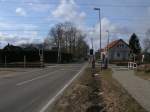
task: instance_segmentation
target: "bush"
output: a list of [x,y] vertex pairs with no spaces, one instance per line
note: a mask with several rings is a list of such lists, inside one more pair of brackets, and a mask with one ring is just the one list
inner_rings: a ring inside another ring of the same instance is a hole
[[[2,62],[0,63],[4,63],[5,61],[5,55],[7,59],[7,63],[18,62],[23,62],[24,60],[24,56],[26,56],[26,62],[39,62],[40,60],[39,52],[37,49],[36,51],[30,50],[26,50],[22,49],[21,51],[16,51],[12,50],[6,51],[8,50],[2,50],[4,51],[0,53],[0,58],[2,59],[0,59]],[[58,52],[56,51],[44,51],[44,62],[51,63],[55,63],[57,62],[57,58]],[[67,63],[72,61],[72,54],[65,53],[61,53],[62,64],[63,63]]]
[[150,68],[149,70],[145,70],[145,73],[150,73]]

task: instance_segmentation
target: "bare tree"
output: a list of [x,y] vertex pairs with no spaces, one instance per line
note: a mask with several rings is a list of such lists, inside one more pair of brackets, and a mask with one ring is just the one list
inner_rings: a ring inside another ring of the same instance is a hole
[[78,57],[78,58],[82,56],[86,56],[84,55],[88,53],[84,51],[87,51],[88,47],[88,46],[85,41],[84,39],[86,36],[85,34],[78,29],[77,29],[73,23],[67,22],[63,22],[65,23],[60,23],[51,28],[49,33],[48,34],[47,40],[48,39],[50,39],[51,44],[52,44],[58,48],[59,48],[59,44],[61,47],[61,51],[64,52],[72,54],[74,57]]
[[146,38],[143,40],[144,50],[146,52],[150,52],[150,38],[146,37],[148,38]]
[[150,29],[148,29],[146,33],[146,38],[144,38],[143,42],[144,48],[145,53],[146,52],[150,52]]

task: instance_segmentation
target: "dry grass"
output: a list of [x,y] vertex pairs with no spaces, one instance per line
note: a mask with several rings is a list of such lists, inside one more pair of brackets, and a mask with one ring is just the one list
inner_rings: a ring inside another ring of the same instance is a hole
[[137,71],[135,71],[135,75],[145,80],[150,80],[150,64],[141,64],[143,65],[139,65]]
[[150,80],[150,72],[139,71],[135,71],[135,75],[145,80]]

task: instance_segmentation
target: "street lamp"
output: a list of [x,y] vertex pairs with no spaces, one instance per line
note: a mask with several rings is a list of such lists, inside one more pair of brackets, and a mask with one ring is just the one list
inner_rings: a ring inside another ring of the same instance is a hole
[[108,35],[107,46],[107,56],[108,66],[109,64],[109,30],[106,31]]
[[[94,10],[98,11],[99,15],[100,28],[100,60],[101,58],[101,9],[99,8],[94,8]],[[101,63],[101,69],[102,67],[102,61]]]

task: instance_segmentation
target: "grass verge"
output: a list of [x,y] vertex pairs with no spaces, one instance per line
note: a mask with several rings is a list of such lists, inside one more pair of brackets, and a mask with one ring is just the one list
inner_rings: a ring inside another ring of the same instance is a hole
[[135,75],[145,80],[150,80],[150,72],[140,71],[135,71]]

